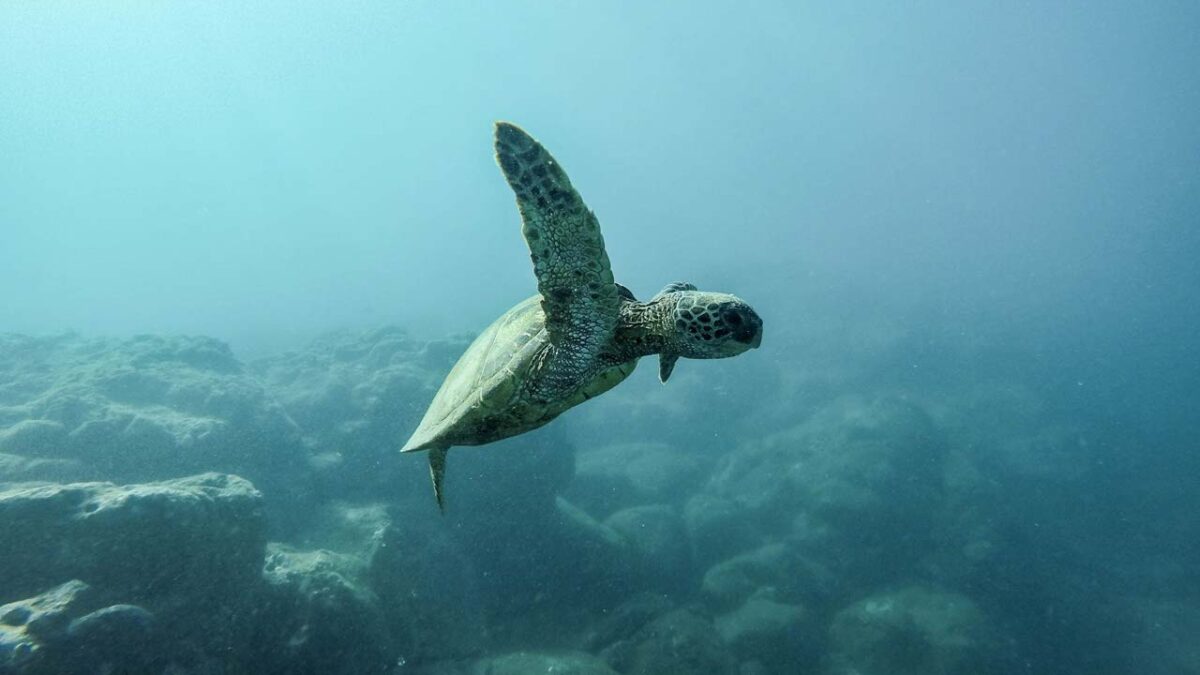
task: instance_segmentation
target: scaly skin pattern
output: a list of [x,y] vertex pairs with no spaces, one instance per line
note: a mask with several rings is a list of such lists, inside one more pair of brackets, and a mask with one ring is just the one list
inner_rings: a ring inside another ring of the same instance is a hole
[[530,384],[534,399],[545,402],[558,400],[576,390],[594,370],[597,355],[611,340],[618,318],[621,299],[610,267],[598,221],[571,184],[564,170],[539,143],[515,125],[502,122],[496,125],[495,144],[497,162],[515,194],[523,223],[522,231],[529,248],[541,296],[549,342],[553,348],[536,366],[538,375]]

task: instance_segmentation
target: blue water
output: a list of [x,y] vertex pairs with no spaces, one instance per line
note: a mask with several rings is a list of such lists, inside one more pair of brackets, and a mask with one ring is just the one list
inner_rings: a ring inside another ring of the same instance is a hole
[[[345,671],[490,667],[540,673],[544,664],[486,662],[511,652],[585,651],[617,672],[864,673],[1200,673],[1200,528],[1197,524],[1200,289],[1200,6],[1185,2],[1135,3],[634,3],[79,3],[16,1],[0,4],[0,459],[0,488],[33,480],[142,483],[213,471],[241,474],[262,491],[269,540],[371,559],[328,523],[388,511],[388,531],[417,550],[449,550],[457,571],[344,573],[383,606],[423,584],[440,590],[418,610],[371,609],[370,628],[322,634]],[[600,222],[616,279],[643,300],[678,279],[745,297],[765,320],[763,347],[733,360],[682,362],[664,387],[653,356],[622,386],[526,437],[450,454],[448,516],[432,511],[423,458],[396,454],[470,336],[536,289],[512,196],[492,158],[494,121],[517,122],[555,154]],[[153,654],[129,669],[300,672],[269,646],[223,661],[199,646],[192,661]],[[412,635],[413,615],[442,605],[439,634],[474,634],[467,648]],[[645,635],[665,616],[686,653],[669,654]],[[39,586],[0,588],[0,605],[81,576],[65,572]],[[165,617],[174,595],[126,597],[110,597]],[[732,568],[749,580],[729,597],[714,586]],[[881,621],[876,643],[853,626]],[[227,613],[259,625],[235,603]]]

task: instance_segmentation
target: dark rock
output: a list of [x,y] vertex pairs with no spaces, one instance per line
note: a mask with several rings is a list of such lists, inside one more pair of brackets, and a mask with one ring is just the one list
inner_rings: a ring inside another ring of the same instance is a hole
[[52,420],[38,419],[24,419],[4,429],[0,429],[0,452],[12,452],[37,457],[54,456],[64,451],[68,441],[66,428],[60,423]]
[[937,498],[944,445],[928,416],[916,406],[893,399],[866,401],[847,397],[815,414],[811,419],[799,427],[746,446],[727,457],[713,479],[713,493],[738,502],[747,513],[786,529],[791,523],[792,514],[800,510],[835,525],[860,528],[880,520],[894,525],[897,518],[903,516],[927,517]]
[[[558,568],[560,574],[570,569],[575,578],[563,581],[575,586],[574,595],[578,602],[568,603],[573,607],[604,612],[634,593],[644,589],[647,579],[634,545],[617,530],[560,497],[556,501],[556,517],[547,524],[555,546],[564,557],[564,565]],[[599,594],[593,597],[588,594],[589,589],[596,589]]]
[[236,476],[207,474],[157,483],[122,486],[105,483],[13,485],[0,493],[0,531],[5,532],[5,546],[0,549],[0,568],[6,571],[0,583],[0,600],[18,598],[67,579],[81,579],[116,596],[136,602],[168,594],[186,597],[234,595],[256,580],[265,542],[262,497],[250,483]]
[[687,591],[693,577],[691,559],[691,547],[681,518],[675,509],[666,505],[648,505],[628,508],[617,512],[605,520],[605,525],[621,535],[631,546],[637,571],[651,588],[680,593]]
[[153,615],[139,606],[121,604],[107,607],[73,620],[68,627],[67,632],[72,639],[107,644],[111,644],[123,634],[134,632],[148,632],[153,620]]
[[754,548],[765,543],[766,536],[745,522],[746,513],[735,500],[702,492],[690,498],[685,505],[683,514],[685,526],[693,546],[693,555],[697,563],[703,566],[710,565],[740,552]]
[[1012,672],[1008,645],[972,601],[961,595],[920,587],[910,587],[899,591],[872,596],[848,607],[837,614],[830,628],[830,650],[824,672],[830,675],[975,675]]
[[819,411],[808,421],[794,429],[747,444],[725,458],[713,477],[707,491],[718,499],[718,504],[737,504],[740,527],[753,528],[764,538],[786,538],[806,557],[838,572],[844,584],[855,587],[888,581],[906,565],[913,566],[931,546],[929,539],[942,498],[944,441],[928,416],[919,407],[896,399],[864,400],[849,396]]
[[460,544],[435,520],[407,517],[402,513],[380,532],[377,544],[369,558],[368,578],[383,604],[385,616],[404,656],[412,661],[476,656],[484,650],[488,636],[482,601],[473,565]]
[[103,608],[72,620],[67,629],[67,635],[76,653],[76,660],[84,662],[111,662],[124,664],[149,660],[155,624],[154,616],[146,610],[134,605],[120,604]]
[[601,660],[591,655],[580,652],[539,653],[534,652],[519,652],[479,660],[470,671],[471,675],[531,675],[537,673],[553,673],[557,675],[616,675],[618,674]]
[[[739,666],[738,675],[771,675],[771,671],[760,661],[754,660],[742,662]],[[785,669],[783,672],[792,672]]]
[[396,659],[396,651],[390,637],[378,599],[362,580],[365,573],[362,561],[354,557],[326,551],[296,551],[280,545],[273,545],[264,567],[264,577],[269,585],[268,600],[255,626],[257,634],[252,646],[259,653],[253,662],[270,665],[261,672],[308,674],[347,674],[386,673]]
[[[612,600],[612,589],[607,587],[615,575],[628,574],[628,567],[612,567],[614,548],[595,527],[584,525],[591,518],[576,518],[580,510],[565,508],[557,496],[572,477],[573,449],[552,429],[543,429],[482,448],[454,449],[449,455],[446,484],[447,506],[445,519],[441,519],[474,568],[481,597],[494,624],[511,629],[540,615],[543,608],[573,606],[581,609]],[[421,509],[429,519],[438,518],[425,475],[420,488]]]
[[54,641],[64,638],[70,619],[71,613],[79,614],[81,609],[97,606],[96,592],[86,584],[77,580],[72,580],[34,597],[9,603],[0,607],[0,621],[3,625],[22,629],[30,635],[45,641]]
[[646,625],[658,617],[675,608],[665,595],[654,593],[642,593],[632,597],[604,615],[600,620],[592,623],[582,643],[583,648],[590,652],[597,652],[610,645],[630,640]]
[[74,461],[104,479],[125,482],[160,480],[188,472],[217,471],[246,475],[273,495],[281,516],[292,512],[304,493],[307,449],[295,424],[255,378],[247,374],[226,345],[211,338],[140,336],[124,340],[84,339],[73,336],[38,338],[10,335],[0,340],[0,369],[9,379],[0,391],[0,452],[33,458]]
[[732,610],[763,591],[783,600],[796,603],[823,601],[838,582],[834,573],[821,565],[806,558],[787,542],[775,542],[738,555],[711,567],[703,576],[702,589],[705,598],[711,606],[719,610]]
[[487,638],[482,606],[471,563],[458,543],[449,534],[439,519],[428,518],[424,512],[413,513],[399,506],[334,502],[321,509],[304,541],[305,546],[328,549],[356,562],[356,567],[351,576],[370,589],[377,599],[390,639],[399,655],[409,663],[419,663],[479,655]]
[[704,673],[714,675],[733,675],[738,672],[737,661],[725,645],[711,622],[704,617],[690,610],[682,609],[665,614],[645,625],[632,637],[609,646],[601,654],[613,669],[629,675],[689,675],[693,673]]
[[770,671],[782,673],[807,671],[819,652],[821,640],[814,618],[803,607],[780,603],[766,597],[752,597],[735,610],[717,617],[715,624],[721,637],[742,660],[759,662]]
[[113,605],[96,609],[101,603],[100,594],[76,579],[37,596],[0,607],[0,673],[27,675],[82,675],[100,672],[149,672],[151,665],[159,655],[153,636],[154,616],[143,608],[131,605]]
[[401,458],[395,453],[415,427],[453,363],[469,344],[468,338],[431,342],[410,339],[402,329],[390,327],[362,333],[335,333],[320,338],[302,350],[254,361],[249,366],[272,390],[316,450],[312,465],[320,491],[330,496],[359,499],[396,499],[398,495],[424,500],[428,489],[427,467],[423,454]]
[[662,443],[627,443],[595,447],[579,453],[575,463],[575,476],[565,495],[573,501],[593,514],[606,516],[625,506],[657,503],[682,504],[688,494],[698,486],[703,476],[704,465],[695,456]]

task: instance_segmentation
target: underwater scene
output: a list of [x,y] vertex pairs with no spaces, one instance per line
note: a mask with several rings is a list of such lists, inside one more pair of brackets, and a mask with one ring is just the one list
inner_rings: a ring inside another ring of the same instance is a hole
[[326,3],[9,0],[0,4],[0,675],[1008,675],[1200,675],[1200,8],[1191,2],[414,2]]

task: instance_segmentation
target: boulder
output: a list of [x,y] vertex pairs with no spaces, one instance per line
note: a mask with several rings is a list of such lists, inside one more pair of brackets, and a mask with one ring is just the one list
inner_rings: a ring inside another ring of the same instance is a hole
[[619,675],[603,661],[591,655],[581,652],[540,653],[536,652],[517,652],[479,660],[469,671],[470,675],[531,675],[537,673],[553,673],[557,675]]
[[36,457],[53,456],[65,449],[68,443],[67,430],[64,425],[56,421],[43,419],[23,419],[5,428],[0,428],[0,452],[17,452]]
[[840,581],[832,571],[803,555],[789,542],[782,541],[768,544],[732,557],[709,568],[703,576],[702,585],[703,597],[711,607],[720,611],[726,611],[736,608],[755,596],[765,593],[785,601],[799,604],[825,601]]
[[936,507],[943,451],[942,442],[929,416],[914,405],[895,399],[866,400],[847,396],[815,413],[813,417],[798,427],[747,445],[728,455],[715,474],[709,489],[714,494],[737,502],[744,511],[784,530],[791,528],[793,514],[801,511],[837,525],[861,528],[866,524],[885,522],[894,529],[898,517],[927,518],[932,507]]
[[705,492],[701,492],[688,499],[683,510],[684,523],[693,547],[693,557],[699,565],[707,566],[743,551],[758,547],[768,541],[766,534],[758,531],[754,524],[746,522],[746,513],[739,503],[732,499],[718,496]]
[[0,580],[0,601],[19,598],[70,579],[78,579],[131,602],[168,595],[187,597],[221,597],[238,594],[257,578],[266,541],[261,495],[249,482],[236,476],[210,473],[163,482],[121,486],[110,483],[42,484],[14,484],[0,492],[0,531],[5,532],[5,545],[0,548],[0,568],[6,572]]
[[650,505],[627,508],[617,512],[605,520],[605,525],[623,537],[631,548],[637,573],[650,588],[673,593],[682,593],[688,591],[693,578],[690,546],[682,519],[674,507],[664,505]]
[[349,576],[377,597],[389,638],[398,654],[408,662],[419,663],[477,656],[482,652],[487,636],[482,605],[471,562],[440,521],[402,506],[374,503],[331,502],[322,507],[302,540],[304,547],[322,550],[355,563]]
[[248,366],[269,387],[314,448],[312,465],[319,488],[326,494],[339,498],[395,500],[399,494],[425,501],[428,477],[423,455],[398,458],[395,453],[416,426],[443,379],[470,341],[465,337],[429,342],[412,339],[400,328],[386,327],[373,331],[332,333],[317,339],[303,349],[253,361]]
[[149,611],[137,606],[125,604],[104,605],[100,594],[79,580],[73,580],[33,597],[0,606],[0,673],[16,675],[82,675],[100,672],[149,672],[155,660],[161,658],[155,639],[155,618]]
[[682,609],[668,612],[645,625],[628,639],[617,642],[604,649],[600,654],[612,668],[627,675],[689,675],[693,673],[704,673],[714,675],[735,675],[738,671],[737,661],[725,645],[710,620],[692,610]]
[[958,594],[924,587],[915,586],[871,596],[838,612],[829,630],[830,647],[824,672],[829,675],[974,675],[1012,672],[1007,641],[1002,639],[987,618],[970,599]]
[[756,661],[772,672],[806,672],[818,653],[821,641],[814,618],[801,606],[777,602],[764,594],[749,599],[738,608],[716,618],[715,623],[718,633],[738,657],[746,661]]
[[475,568],[463,548],[438,521],[397,513],[387,527],[379,532],[377,544],[368,559],[368,579],[382,603],[385,617],[402,654],[411,662],[477,656],[483,651],[488,639],[483,600],[476,579]]
[[272,672],[303,674],[332,674],[385,673],[397,657],[378,598],[362,580],[365,574],[363,562],[354,557],[322,550],[300,551],[273,543],[262,571],[268,586],[267,600],[255,625],[256,636],[251,645],[260,654],[252,661],[271,665]]
[[604,614],[599,620],[592,622],[581,644],[588,652],[598,652],[611,645],[630,640],[646,625],[675,608],[667,597],[658,593],[640,593],[631,597]]
[[658,503],[680,505],[700,483],[704,475],[705,464],[694,455],[664,443],[630,442],[588,448],[579,452],[575,464],[575,475],[565,495],[574,502],[591,513],[604,517],[625,506]]
[[706,491],[718,499],[736,505],[740,527],[753,528],[762,538],[787,538],[810,559],[836,570],[850,587],[891,581],[891,575],[917,562],[930,546],[929,537],[941,504],[944,442],[929,416],[918,406],[893,398],[869,400],[847,396],[822,409],[797,428],[747,443],[726,457],[716,471]]
[[481,448],[456,448],[449,453],[445,491],[447,503],[445,518],[439,516],[433,502],[426,468],[413,514],[444,524],[475,570],[479,592],[489,613],[508,615],[495,622],[509,627],[537,613],[529,603],[535,598],[546,607],[586,606],[591,599],[579,589],[599,586],[624,571],[609,564],[619,552],[595,520],[556,496],[572,478],[573,450],[554,429],[542,429]]
[[0,452],[28,458],[77,461],[89,472],[69,477],[99,476],[118,482],[154,481],[192,472],[219,471],[247,476],[272,495],[282,517],[299,503],[305,492],[305,463],[308,453],[296,425],[255,377],[247,373],[226,344],[210,338],[142,336],[126,339],[86,339],[71,335],[47,338],[8,335],[0,339],[0,369],[8,383],[0,389]]
[[37,481],[68,482],[95,479],[98,473],[95,469],[89,469],[77,460],[34,458],[4,453],[0,453],[0,484],[12,482],[28,482]]

